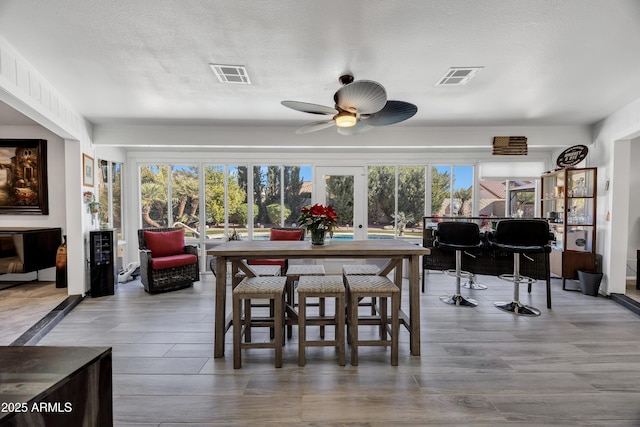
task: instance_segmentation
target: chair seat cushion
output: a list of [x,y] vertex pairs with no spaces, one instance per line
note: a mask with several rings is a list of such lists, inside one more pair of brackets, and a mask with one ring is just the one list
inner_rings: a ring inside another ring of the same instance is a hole
[[179,255],[174,255],[162,257],[152,258],[151,263],[152,269],[157,270],[180,267],[197,263],[197,256],[190,254],[181,254]]
[[152,252],[152,257],[163,257],[173,255],[184,254],[184,229],[178,229],[180,230],[168,231],[144,231],[144,235],[146,243],[146,247]]

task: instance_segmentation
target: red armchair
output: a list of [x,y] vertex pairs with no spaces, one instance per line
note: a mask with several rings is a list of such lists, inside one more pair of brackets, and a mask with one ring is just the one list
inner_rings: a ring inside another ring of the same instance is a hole
[[190,287],[195,281],[199,281],[199,268],[197,247],[184,244],[184,228],[155,228],[138,230],[141,280],[147,292],[154,293],[170,291]]

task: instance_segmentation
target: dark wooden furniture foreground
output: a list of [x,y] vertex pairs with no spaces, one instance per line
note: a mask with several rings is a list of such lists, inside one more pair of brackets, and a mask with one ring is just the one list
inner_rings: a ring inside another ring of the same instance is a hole
[[10,346],[0,348],[0,426],[24,427],[41,426],[84,426],[106,427],[113,425],[112,379],[112,360],[110,347],[57,347],[35,346]]
[[[409,278],[409,317],[402,311],[400,315],[401,322],[410,332],[410,350],[412,355],[420,355],[420,289],[419,268],[420,256],[428,255],[430,250],[403,240],[367,240],[363,241],[334,241],[324,246],[316,246],[307,241],[232,241],[221,244],[209,250],[207,254],[216,257],[216,295],[214,357],[219,358],[224,356],[225,334],[231,323],[226,310],[226,274],[228,261],[251,277],[256,276],[244,261],[248,259],[273,258],[306,259],[338,258],[385,259],[390,260],[379,270],[378,275],[386,276],[394,270],[395,284],[402,288],[402,260],[408,260]],[[296,313],[288,309],[287,314],[297,321]]]
[[62,228],[11,227],[2,227],[0,230],[0,274],[9,273],[26,273],[41,270],[46,268],[55,267],[56,255],[57,250],[62,242]]
[[[464,217],[446,218],[424,217],[423,246],[431,249],[430,255],[423,258],[422,270],[434,270],[443,271],[455,269],[455,253],[447,251],[434,247],[434,232],[438,219],[445,221],[457,220],[462,221],[474,221],[479,223],[481,228],[494,226],[502,218],[488,217]],[[495,276],[513,272],[513,254],[490,248],[486,245],[476,254],[476,258],[468,257],[463,257],[462,264],[462,269],[476,274]],[[551,289],[550,256],[547,252],[539,254],[533,254],[521,255],[520,273],[534,279],[546,281],[547,308],[551,308]],[[422,287],[424,291],[427,274],[422,275]]]

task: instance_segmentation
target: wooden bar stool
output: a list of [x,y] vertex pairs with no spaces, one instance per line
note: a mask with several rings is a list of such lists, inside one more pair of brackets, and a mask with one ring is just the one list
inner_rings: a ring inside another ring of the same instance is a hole
[[[286,293],[286,310],[295,312],[295,283],[299,281],[301,276],[324,276],[325,272],[324,265],[304,264],[292,264],[288,266],[286,273],[287,280]],[[317,305],[320,307],[320,316],[324,315],[325,308],[324,299],[321,297]],[[292,325],[288,324],[287,327],[287,336],[290,340],[292,336]],[[324,338],[324,326],[321,326],[321,337]],[[291,313],[293,318],[295,314]]]
[[[343,275],[346,281],[346,276],[355,275],[355,276],[364,275],[377,275],[380,269],[377,265],[371,264],[356,264],[352,265],[350,264],[348,265],[343,265],[342,269]],[[376,302],[375,296],[374,298],[371,298],[370,302],[365,302],[359,301],[360,306],[371,306],[371,314],[375,316],[376,310],[375,306]]]
[[[345,289],[342,276],[337,275],[331,276],[300,276],[297,289],[298,297],[298,338],[299,344],[298,363],[300,367],[305,365],[306,347],[323,346],[335,346],[338,350],[339,366],[345,366]],[[334,340],[307,340],[306,325],[318,325],[321,329],[321,338],[324,338],[324,325],[335,325],[335,333]],[[322,310],[317,317],[308,317],[307,312],[307,298],[319,298],[323,301]],[[324,298],[335,298],[335,308],[333,316],[326,316],[324,309]]]
[[[347,330],[349,342],[351,346],[351,365],[358,366],[358,346],[391,346],[391,366],[398,366],[398,345],[400,298],[400,290],[389,278],[382,276],[353,276],[346,276],[345,283],[347,290]],[[380,302],[380,308],[377,316],[362,318],[358,315],[359,299],[367,297],[378,298]],[[380,340],[360,340],[358,334],[358,326],[365,324],[380,325]],[[387,298],[391,298],[391,307],[390,320],[387,304]],[[387,329],[389,324],[391,325],[390,338],[387,338]]]
[[[281,268],[277,265],[250,265],[250,268],[255,272],[256,276],[262,277],[267,276],[281,276]],[[234,277],[233,284],[234,286],[241,282],[246,276],[245,272],[241,270],[238,270]]]
[[[275,368],[282,367],[282,356],[284,320],[284,291],[286,283],[286,277],[256,277],[243,279],[233,290],[232,304],[233,316],[233,334],[234,368],[238,370],[241,366],[241,348],[273,348],[275,352]],[[273,304],[273,314],[265,318],[252,318],[252,311],[251,299],[269,299]],[[266,327],[273,328],[274,338],[272,342],[266,342],[251,343],[251,327]],[[244,335],[245,341],[241,341]]]

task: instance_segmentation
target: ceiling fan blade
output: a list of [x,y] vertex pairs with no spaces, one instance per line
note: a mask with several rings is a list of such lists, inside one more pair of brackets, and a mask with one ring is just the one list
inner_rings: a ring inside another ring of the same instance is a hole
[[326,121],[319,121],[310,123],[296,130],[295,134],[305,134],[314,132],[322,130],[336,125],[334,119]]
[[356,135],[361,134],[367,132],[373,128],[373,127],[362,123],[361,121],[358,121],[355,126],[349,127],[338,127],[337,129],[339,134],[348,136],[351,135]]
[[387,101],[387,96],[385,88],[377,82],[366,80],[359,80],[343,86],[334,94],[334,100],[337,106],[342,109],[353,113],[368,114],[372,114],[381,110],[385,105]]
[[417,106],[408,102],[398,101],[393,101],[389,100],[382,110],[361,119],[368,125],[373,126],[381,126],[394,124],[409,119],[417,113]]
[[334,115],[339,112],[334,108],[326,106],[311,103],[292,101],[285,100],[280,103],[286,107],[299,111],[313,114]]

